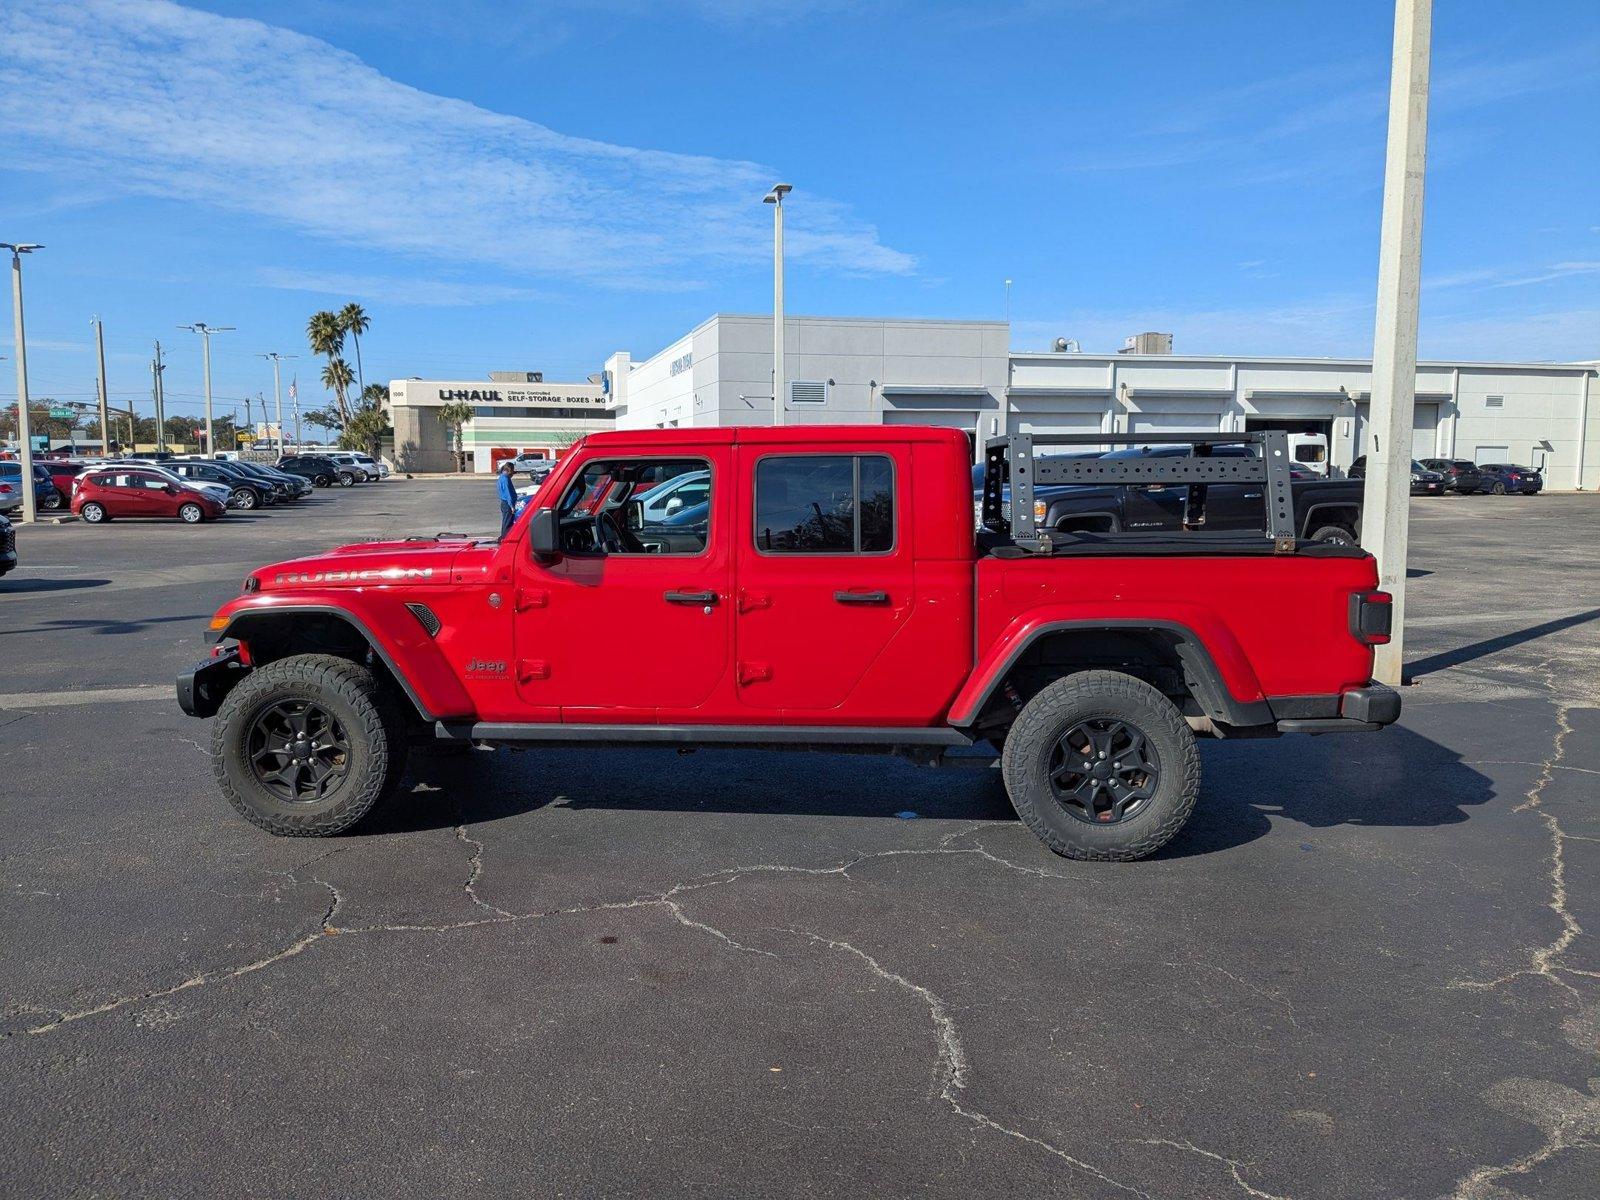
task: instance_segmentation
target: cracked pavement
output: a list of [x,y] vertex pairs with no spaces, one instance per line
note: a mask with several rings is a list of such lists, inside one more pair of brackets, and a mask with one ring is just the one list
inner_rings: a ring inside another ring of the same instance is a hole
[[[1600,1172],[1600,630],[1598,505],[1591,497],[1417,501],[1409,657],[1418,667],[1401,727],[1377,736],[1207,744],[1197,818],[1165,853],[1140,865],[1078,864],[1053,857],[1017,824],[993,775],[853,756],[545,751],[414,761],[403,796],[352,835],[329,841],[273,840],[237,818],[215,794],[200,728],[164,699],[0,710],[0,789],[9,835],[0,851],[0,1196],[473,1196],[886,1194],[1523,1200],[1594,1196]],[[200,651],[203,620],[251,564],[362,535],[489,524],[492,484],[394,482],[215,527],[39,528],[19,534],[28,590],[5,596],[6,695],[160,683]],[[181,554],[169,582],[153,566]]]

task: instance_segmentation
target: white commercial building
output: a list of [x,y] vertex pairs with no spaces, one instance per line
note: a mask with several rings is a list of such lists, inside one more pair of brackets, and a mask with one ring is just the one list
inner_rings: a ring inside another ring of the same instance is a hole
[[[1005,322],[797,317],[786,319],[784,423],[924,423],[963,428],[978,442],[1008,431],[1125,433],[1234,432],[1275,428],[1326,433],[1333,470],[1343,472],[1362,451],[1372,377],[1368,360],[1348,359],[1010,351],[1010,327]],[[1600,488],[1600,363],[1501,363],[1424,361],[1418,364],[1412,455],[1524,464],[1541,468],[1550,489]],[[621,351],[606,362],[606,401],[618,428],[772,424],[772,318],[718,314],[650,358],[637,362]],[[1144,335],[1141,345],[1168,345],[1158,336]]]
[[527,452],[552,457],[586,433],[615,428],[614,414],[608,406],[601,385],[590,383],[545,383],[539,372],[491,372],[486,380],[460,381],[401,379],[390,381],[390,413],[394,431],[394,461],[403,471],[454,471],[456,467],[451,431],[438,419],[441,408],[450,403],[466,403],[473,415],[461,428],[461,442],[471,471],[492,472],[500,459]]

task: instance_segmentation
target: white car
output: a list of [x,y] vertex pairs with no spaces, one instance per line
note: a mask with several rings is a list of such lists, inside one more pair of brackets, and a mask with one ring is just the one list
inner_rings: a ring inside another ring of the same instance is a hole
[[659,523],[682,510],[706,502],[710,494],[710,471],[691,471],[672,478],[650,490],[643,496],[640,507],[641,522],[648,525]]
[[362,452],[351,452],[351,457],[368,471],[369,479],[387,479],[391,473],[388,463],[381,459],[375,459],[371,456]]
[[553,459],[539,454],[521,454],[510,460],[514,474],[526,474],[536,483],[542,481],[550,472],[555,464]]

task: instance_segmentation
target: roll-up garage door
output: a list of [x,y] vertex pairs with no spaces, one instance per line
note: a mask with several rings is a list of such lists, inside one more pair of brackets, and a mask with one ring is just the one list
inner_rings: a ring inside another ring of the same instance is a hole
[[1102,428],[1102,414],[1095,412],[1075,413],[1017,413],[1012,418],[1012,430],[1019,433],[1042,434],[1075,434],[1100,432]]
[[1130,414],[1129,428],[1130,434],[1151,433],[1169,434],[1186,433],[1218,433],[1220,424],[1219,414],[1212,412],[1151,412]]
[[1416,402],[1413,414],[1413,434],[1412,457],[1418,459],[1435,457],[1438,453],[1437,446],[1437,429],[1439,422],[1439,404]]

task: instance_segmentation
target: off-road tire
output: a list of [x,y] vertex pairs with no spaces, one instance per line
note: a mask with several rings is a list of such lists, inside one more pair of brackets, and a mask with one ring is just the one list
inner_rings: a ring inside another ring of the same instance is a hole
[[87,502],[82,505],[79,513],[80,519],[90,524],[104,523],[111,518],[102,505],[96,502]]
[[1318,527],[1311,535],[1310,540],[1316,542],[1331,544],[1354,546],[1359,544],[1354,534],[1348,529],[1342,526],[1332,524]]
[[[1055,853],[1069,858],[1096,861],[1129,861],[1149,856],[1173,838],[1189,818],[1199,793],[1200,763],[1194,735],[1174,704],[1150,684],[1116,671],[1085,671],[1054,681],[1030,699],[1007,734],[1001,754],[1002,773],[1008,795],[1021,820]],[[1052,792],[1048,768],[1057,742],[1079,721],[1108,718],[1134,725],[1155,748],[1161,765],[1155,794],[1127,818],[1101,827],[1069,815]]]
[[[256,669],[229,693],[214,722],[212,744],[213,769],[222,792],[235,809],[248,820],[278,837],[331,837],[349,829],[396,789],[404,772],[406,755],[405,723],[397,702],[363,665],[330,655],[306,654],[280,659]],[[260,712],[287,698],[311,700],[339,718],[349,740],[352,762],[346,777],[323,798],[313,801],[291,802],[280,799],[258,781],[247,759],[246,745],[250,729]]]

